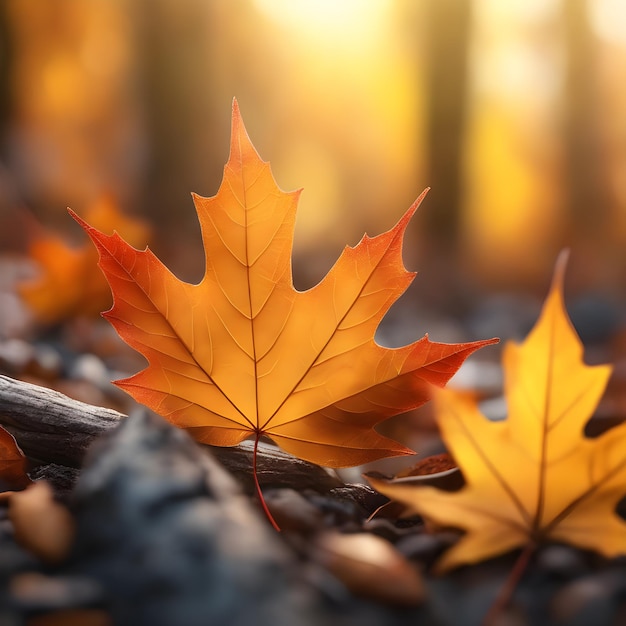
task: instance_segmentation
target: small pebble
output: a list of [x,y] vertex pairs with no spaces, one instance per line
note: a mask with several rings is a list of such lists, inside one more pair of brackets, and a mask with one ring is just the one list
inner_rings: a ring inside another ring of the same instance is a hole
[[536,561],[536,566],[551,574],[568,579],[582,575],[588,570],[585,558],[584,553],[572,547],[563,545],[551,545],[541,549],[537,556]]
[[360,524],[360,521],[363,517],[359,506],[353,501],[346,499],[341,499],[334,497],[329,493],[328,495],[316,494],[311,494],[310,500],[317,508],[323,512],[328,524],[342,525],[348,523]]
[[[591,604],[599,607],[609,601],[612,590],[601,577],[595,576],[576,580],[557,591],[550,603],[550,614],[557,623],[566,623],[582,613]],[[598,616],[597,624],[607,623]]]
[[313,548],[312,557],[345,584],[348,589],[357,596],[363,596],[387,604],[408,607],[418,606],[425,600],[426,592],[422,577],[416,568],[410,563],[388,542],[381,538],[368,533],[343,534],[331,530],[318,537]]
[[323,524],[323,512],[315,506],[294,489],[286,488],[268,490],[264,496],[271,513],[281,530],[290,531],[310,532],[320,528]]
[[[17,294],[3,291],[0,287],[0,311],[3,315],[0,315],[0,337],[15,337],[22,336],[28,332],[29,327],[32,322],[32,315],[21,300]],[[4,267],[0,267],[0,276],[3,277]]]
[[28,342],[15,338],[0,342],[0,369],[4,370],[12,375],[19,375],[25,372],[30,364],[35,359],[35,350]]
[[422,561],[429,565],[445,550],[458,541],[459,533],[449,532],[430,533],[426,532],[414,532],[401,538],[396,545],[397,549],[405,556],[410,559]]
[[100,388],[104,385],[107,385],[110,379],[109,371],[101,359],[92,354],[83,354],[78,357],[72,366],[70,372],[70,377],[74,379],[92,383],[96,387]]

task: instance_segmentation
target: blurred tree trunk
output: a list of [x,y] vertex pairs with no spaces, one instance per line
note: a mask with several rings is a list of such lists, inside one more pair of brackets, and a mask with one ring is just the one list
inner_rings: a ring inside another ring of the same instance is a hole
[[429,182],[432,188],[429,198],[428,221],[429,231],[436,239],[439,244],[452,251],[458,244],[460,210],[462,191],[462,160],[467,97],[468,49],[470,22],[470,0],[428,0],[426,18],[427,56],[428,60],[426,92],[429,103],[427,128],[430,169]]
[[0,158],[4,159],[5,149],[9,119],[10,107],[10,59],[11,55],[10,34],[7,12],[4,4],[0,2]]
[[[220,33],[212,32],[214,20],[210,17],[215,5],[201,0],[191,0],[179,3],[166,0],[141,0],[133,5],[138,48],[140,87],[145,119],[147,150],[147,172],[143,196],[145,203],[144,212],[154,223],[161,236],[158,246],[166,258],[171,255],[174,268],[179,270],[186,279],[197,279],[203,262],[191,254],[201,250],[199,230],[191,199],[191,191],[207,196],[217,192],[227,154],[229,110],[215,96],[215,54],[211,46]],[[185,249],[181,255],[181,241]]]
[[19,250],[24,244],[24,239],[21,228],[22,225],[16,212],[17,202],[16,191],[10,178],[8,169],[10,124],[12,107],[11,88],[11,67],[12,51],[11,32],[8,13],[5,4],[0,1],[0,251]]
[[565,114],[566,188],[568,192],[567,201],[574,238],[596,240],[607,233],[610,206],[605,178],[603,174],[604,158],[601,132],[599,126],[601,113],[598,104],[598,90],[596,68],[596,43],[590,27],[586,0],[568,0],[563,3],[567,64],[564,99],[565,103]]
[[468,47],[470,31],[470,0],[428,0],[423,6],[424,41],[426,61],[425,93],[427,98],[426,125],[427,144],[426,149],[428,167],[427,182],[431,188],[424,211],[423,220],[425,236],[422,242],[422,249],[428,261],[429,271],[420,275],[420,293],[434,310],[446,311],[458,315],[464,304],[465,289],[460,269],[460,218],[462,206],[464,143],[468,80]]

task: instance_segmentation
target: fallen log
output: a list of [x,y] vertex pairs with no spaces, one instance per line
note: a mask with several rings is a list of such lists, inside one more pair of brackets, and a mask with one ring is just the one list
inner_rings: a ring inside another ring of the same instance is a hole
[[[127,416],[114,410],[83,403],[53,390],[0,375],[0,424],[13,435],[26,455],[40,464],[52,464],[75,468],[80,468],[87,449],[95,439],[115,428]],[[323,492],[345,485],[332,471],[296,458],[280,450],[275,446],[261,441],[257,456],[258,475],[264,485],[279,487],[308,488]],[[203,446],[241,481],[243,488],[251,492],[254,488],[252,474],[252,461],[253,441],[245,441],[235,447],[223,448],[212,446]]]
[[24,452],[28,457],[44,462],[52,462],[71,467],[80,467],[86,450],[95,438],[113,429],[126,416],[111,409],[90,405],[73,399],[59,392],[53,390],[0,375],[0,424],[13,435]]

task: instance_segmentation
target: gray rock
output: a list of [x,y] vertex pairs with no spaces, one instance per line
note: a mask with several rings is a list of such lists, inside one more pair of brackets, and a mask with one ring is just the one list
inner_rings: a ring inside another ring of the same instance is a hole
[[169,425],[157,416],[144,412],[124,421],[119,428],[99,442],[90,452],[74,493],[73,506],[77,523],[77,535],[70,561],[70,570],[97,580],[107,592],[109,610],[116,625],[203,626],[207,624],[275,626],[312,623],[310,607],[311,594],[300,581],[295,557],[222,467],[195,444],[186,433]]

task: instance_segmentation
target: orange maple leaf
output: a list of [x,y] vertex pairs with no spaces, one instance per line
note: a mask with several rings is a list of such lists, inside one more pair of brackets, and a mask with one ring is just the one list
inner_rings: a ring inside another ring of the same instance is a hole
[[219,191],[212,199],[193,195],[201,227],[206,257],[206,272],[200,284],[192,285],[175,278],[150,250],[137,251],[117,235],[105,236],[76,216],[99,250],[101,267],[113,290],[114,306],[105,315],[123,339],[147,358],[149,365],[144,371],[116,383],[133,397],[192,434],[199,442],[229,447],[254,434],[256,442],[264,434],[293,455],[329,467],[351,466],[393,455],[412,454],[409,449],[377,433],[372,427],[387,418],[417,407],[429,399],[431,385],[444,385],[470,353],[496,340],[454,344],[431,343],[426,336],[412,344],[395,350],[378,346],[372,338],[381,318],[415,277],[401,264],[402,242],[405,230],[424,193],[391,230],[374,238],[365,236],[355,248],[347,247],[324,279],[309,291],[297,292],[292,285],[291,260],[295,215],[299,192],[283,193],[275,183],[268,164],[260,159],[246,134],[236,101],[233,110],[230,156]]
[[[97,267],[97,253],[88,241],[81,245],[74,247],[68,244],[63,237],[45,230],[38,225],[33,228],[28,248],[29,257],[37,264],[39,272],[37,276],[17,285],[18,292],[38,321],[43,324],[54,324],[78,315],[93,316],[111,304],[110,290],[106,281]],[[115,227],[132,242],[139,243],[149,237],[149,228],[140,220],[124,216],[110,197],[102,196],[87,209],[86,218],[100,229],[113,231]]]
[[0,427],[0,491],[7,489],[21,489],[27,486],[31,482],[27,475],[27,461],[25,456],[12,435],[2,427]]
[[465,477],[466,485],[459,492],[445,492],[432,487],[410,485],[411,478],[388,482],[370,477],[371,484],[382,493],[406,505],[411,512],[419,513],[436,525],[460,527],[467,532],[439,561],[437,568],[441,573],[462,564],[473,563],[524,546],[527,553],[540,543],[547,541],[566,542],[610,557],[626,553],[626,523],[616,512],[617,503],[626,493],[626,424],[615,427],[594,439],[584,437],[584,429],[603,393],[612,368],[608,365],[586,366],[582,359],[582,345],[565,312],[562,293],[562,284],[566,257],[562,256],[557,266],[553,285],[537,324],[522,345],[510,343],[505,346],[503,360],[508,419],[498,422],[489,421],[482,415],[473,399],[450,390],[437,390],[435,401],[438,422],[443,438]]

